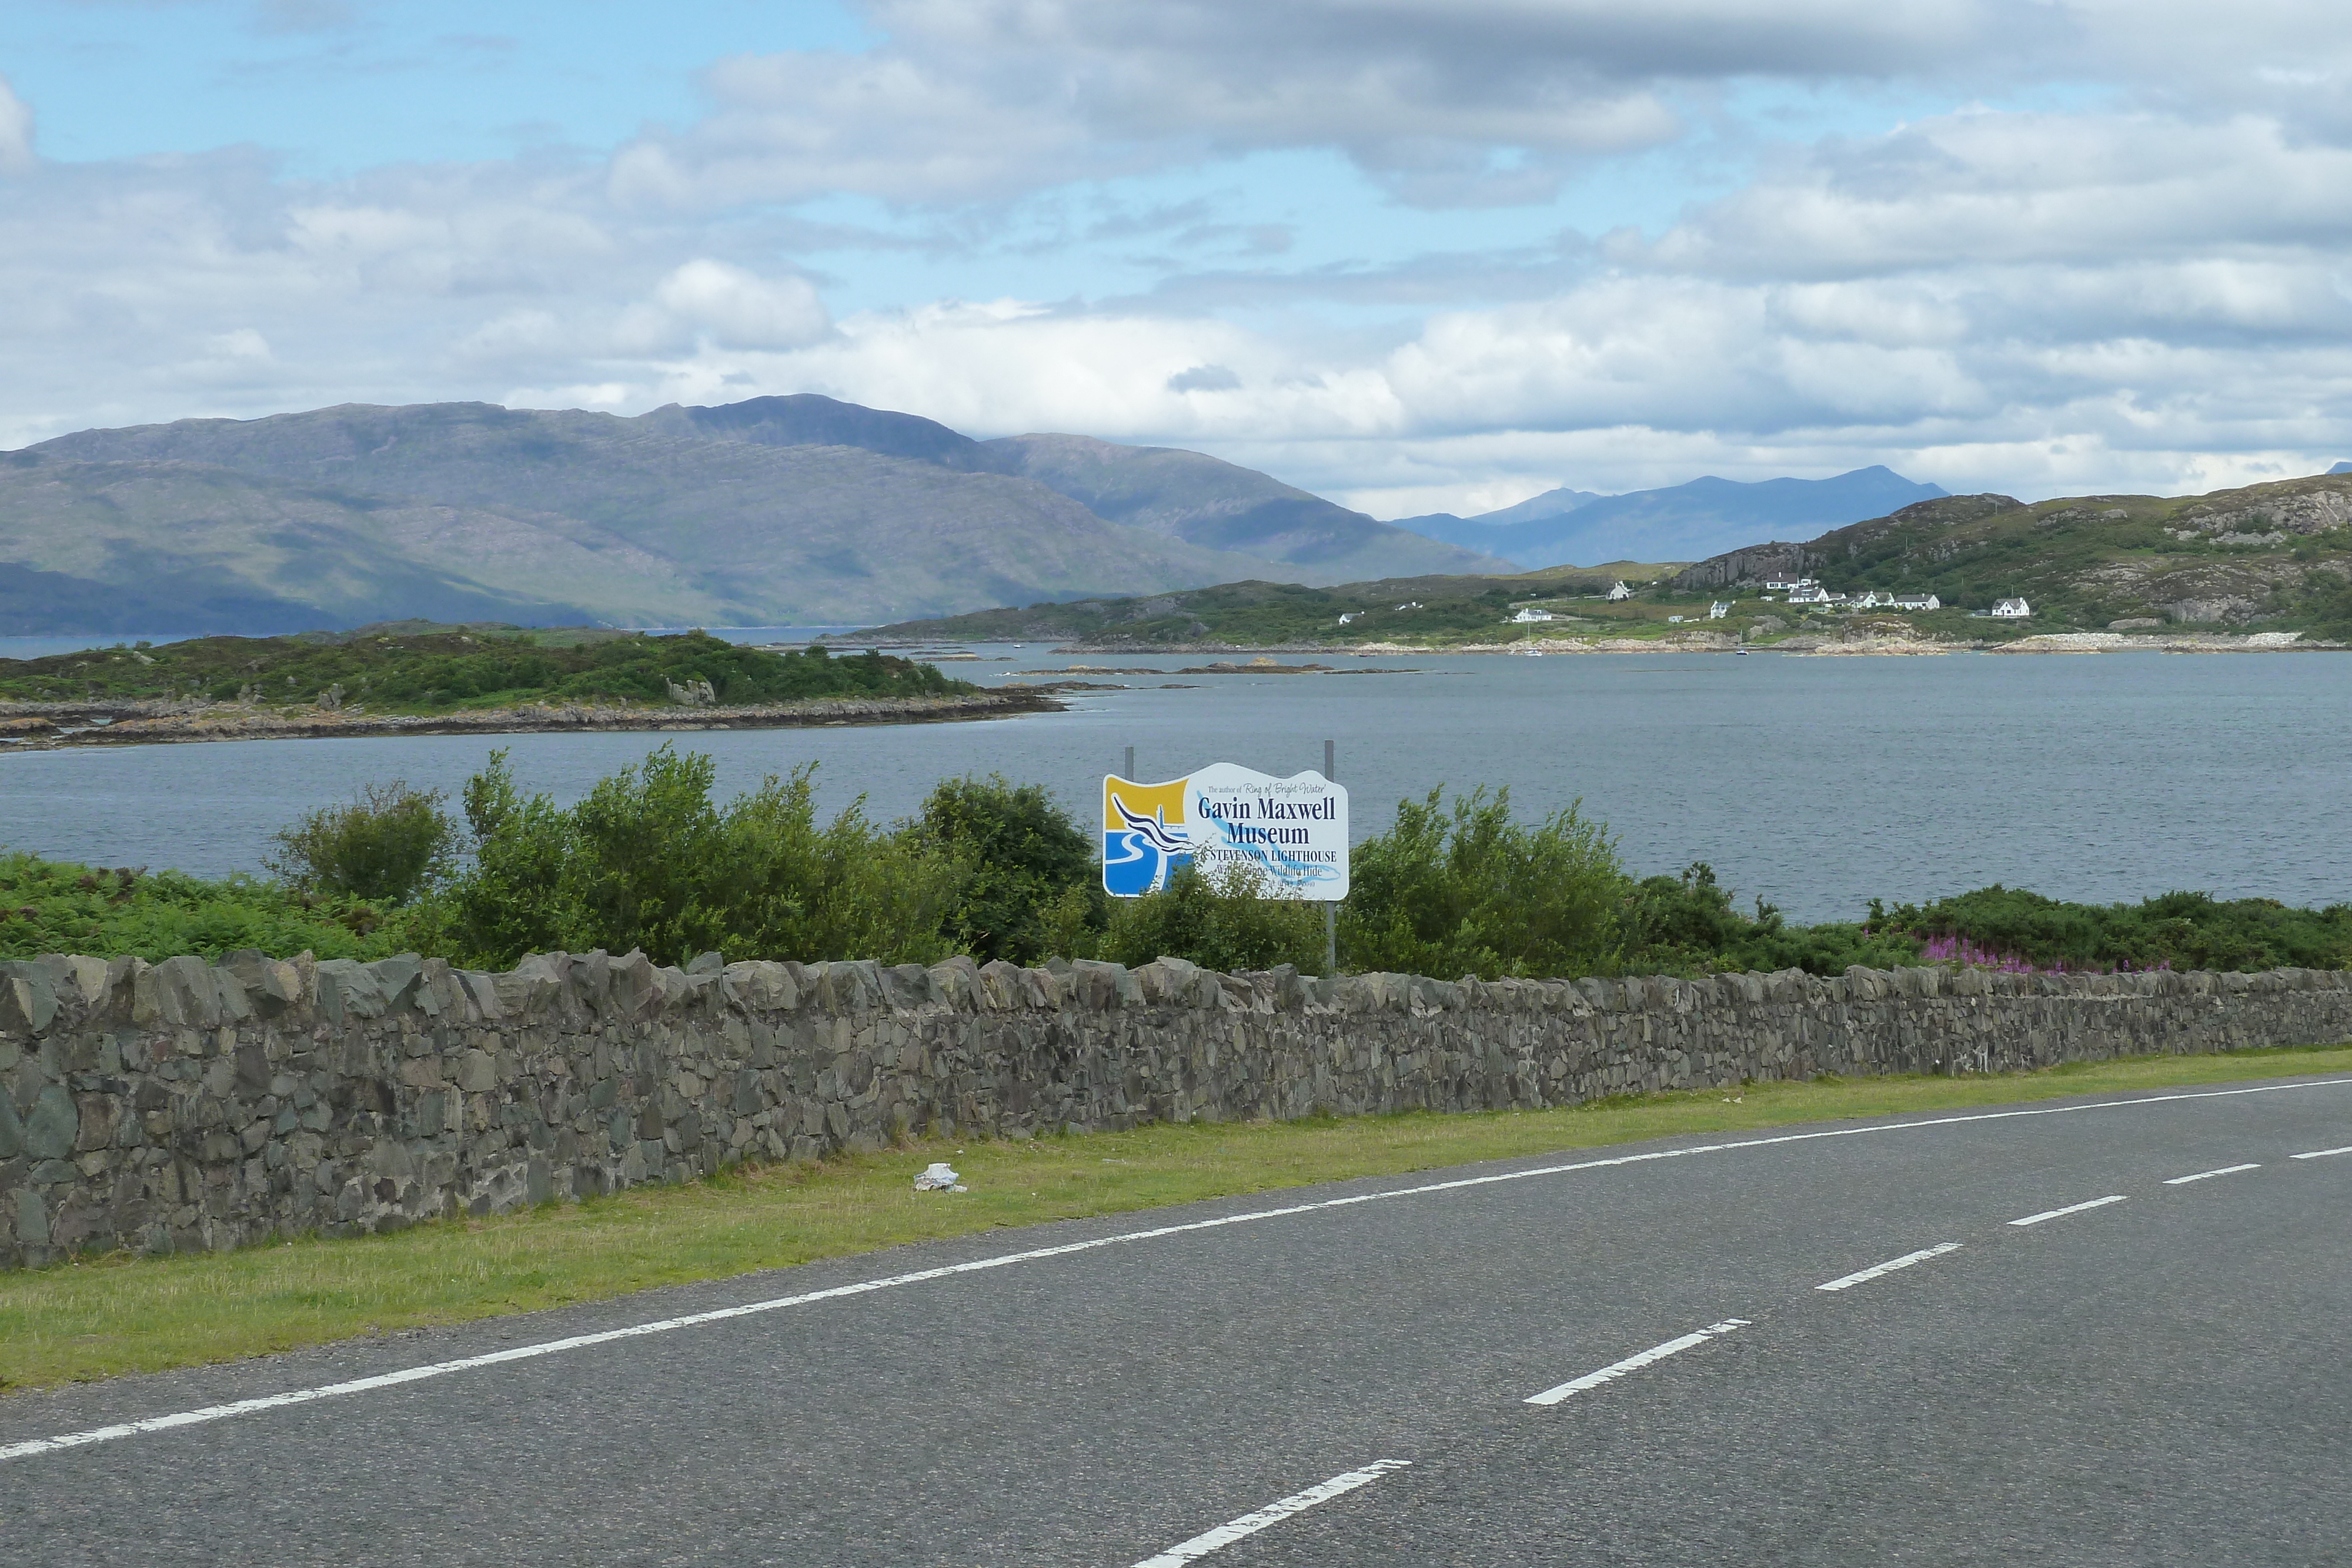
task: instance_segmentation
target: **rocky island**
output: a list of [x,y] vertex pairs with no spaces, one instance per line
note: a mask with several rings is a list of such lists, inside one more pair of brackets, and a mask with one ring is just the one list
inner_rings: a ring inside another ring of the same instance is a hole
[[822,647],[791,651],[736,645],[699,632],[664,635],[596,628],[531,630],[490,624],[462,627],[407,624],[267,638],[216,637],[91,650],[27,661],[0,660],[0,740],[18,749],[235,739],[567,730],[687,730],[935,721],[1003,716],[1059,707],[1044,693],[991,691],[942,675],[935,666],[875,652],[836,657]]

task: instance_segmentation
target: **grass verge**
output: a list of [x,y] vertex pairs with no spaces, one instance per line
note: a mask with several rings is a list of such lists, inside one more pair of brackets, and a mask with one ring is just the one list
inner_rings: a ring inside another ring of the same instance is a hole
[[[949,1237],[1311,1184],[1658,1138],[2256,1079],[2352,1071],[2352,1046],[2131,1060],[2001,1077],[1825,1080],[1634,1098],[1550,1112],[1405,1115],[1268,1124],[1195,1124],[1024,1142],[950,1140],[813,1165],[738,1168],[690,1186],[649,1188],[490,1218],[429,1224],[395,1236],[334,1241],[304,1239],[217,1255],[149,1260],[120,1255],[0,1276],[0,1389],[14,1390],[254,1356],[341,1339],[524,1312]],[[966,1195],[913,1194],[910,1177],[933,1158],[951,1160],[972,1190]]]

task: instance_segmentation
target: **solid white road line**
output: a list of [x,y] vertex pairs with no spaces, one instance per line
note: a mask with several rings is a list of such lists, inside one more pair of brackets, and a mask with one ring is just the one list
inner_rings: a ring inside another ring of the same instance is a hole
[[2185,1185],[2225,1175],[2233,1174],[2261,1168],[2260,1163],[2244,1163],[2201,1172],[2165,1180],[2164,1185]]
[[1573,1396],[1599,1386],[1748,1324],[1748,1320],[1730,1318],[1679,1337],[1527,1398],[1524,1403],[1540,1406],[1554,1406]]
[[1817,1286],[1817,1290],[1824,1291],[1841,1291],[1959,1249],[1962,1243],[1946,1242],[1889,1260]]
[[2029,1227],[2049,1220],[2127,1200],[2125,1195],[2111,1195],[2039,1213],[2010,1221],[2011,1227]]
[[1642,1165],[1691,1156],[1961,1124],[2352,1084],[2348,1078],[2266,1084],[2240,1089],[2199,1091],[2079,1104],[1979,1113],[1672,1148],[1442,1181],[1143,1229],[1008,1254],[587,1334],[574,1336],[367,1377],[0,1447],[0,1462],[318,1400],[391,1387],[446,1375],[907,1285],[1136,1242],[1314,1212],[1584,1171]]
[[2352,1145],[2339,1147],[2312,1151],[2294,1155],[2291,1157],[2299,1160],[2306,1160],[2352,1153]]
[[1412,1461],[1385,1459],[1346,1472],[1173,1546],[1136,1564],[1134,1568],[1179,1568],[1319,1503],[1366,1485],[1391,1471],[1409,1467]]

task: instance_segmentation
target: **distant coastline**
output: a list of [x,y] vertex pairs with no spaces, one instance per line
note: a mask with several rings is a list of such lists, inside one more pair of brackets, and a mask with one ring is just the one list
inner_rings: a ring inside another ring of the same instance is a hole
[[579,706],[542,706],[414,715],[381,715],[318,709],[288,711],[206,703],[146,703],[120,705],[0,703],[0,753],[99,746],[155,745],[270,739],[620,731],[669,732],[973,721],[1063,710],[1064,706],[1044,692],[1015,690],[940,696],[817,698],[763,705],[628,708]]
[[[2210,653],[2345,652],[2347,643],[2284,632],[2147,635],[2110,632],[2053,632],[2001,640],[1946,641],[1928,637],[1842,637],[1805,633],[1744,643],[1749,652],[1839,655],[1906,655],[1969,653],[2033,654],[2126,653]],[[1505,643],[1419,643],[1391,641],[1343,643],[1295,642],[1144,643],[1130,642],[1069,642],[1046,650],[1053,655],[1119,655],[1307,654],[1381,657],[1477,654],[1576,656],[1613,653],[1730,653],[1743,644],[1729,633],[1694,632],[1653,637],[1525,638]],[[875,639],[860,644],[886,650],[937,649],[945,640],[935,638],[900,642]]]

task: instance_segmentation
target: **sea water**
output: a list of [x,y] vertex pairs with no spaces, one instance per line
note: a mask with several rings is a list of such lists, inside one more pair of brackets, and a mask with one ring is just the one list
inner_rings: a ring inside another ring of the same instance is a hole
[[1398,800],[1433,789],[1509,789],[1514,810],[1530,818],[1571,806],[1609,827],[1630,867],[1646,875],[1705,860],[1745,900],[1760,894],[1798,921],[1859,918],[1868,899],[1921,900],[1999,883],[2075,900],[2123,901],[2182,887],[2315,904],[2352,900],[2352,846],[2338,805],[2352,773],[2352,657],[2329,653],[1865,656],[1685,654],[1282,656],[1360,673],[1191,674],[1203,656],[1050,655],[1042,643],[942,664],[947,673],[992,685],[1077,663],[1156,673],[1075,676],[1132,688],[1066,695],[1069,711],[984,722],[799,729],[256,741],[0,754],[0,844],[59,858],[213,873],[257,870],[273,831],[369,783],[396,779],[452,793],[501,746],[523,787],[568,801],[663,741],[713,756],[722,796],[812,761],[827,811],[860,798],[877,818],[906,815],[942,777],[985,772],[1049,787],[1087,822],[1099,813],[1100,780],[1134,747],[1138,777],[1157,781],[1221,760],[1282,776],[1319,767],[1329,737],[1359,838],[1391,821]]

